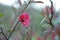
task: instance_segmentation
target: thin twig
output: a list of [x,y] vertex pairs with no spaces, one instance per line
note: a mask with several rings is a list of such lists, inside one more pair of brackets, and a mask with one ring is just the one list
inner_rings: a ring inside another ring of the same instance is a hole
[[28,36],[29,33],[27,32],[26,36],[26,40],[29,40],[29,36],[28,38],[29,34]]
[[6,40],[8,40],[6,35],[4,33],[2,27],[1,28],[1,32],[3,36],[4,36]]
[[[50,0],[51,4],[51,10],[50,8],[51,12],[51,18],[47,17],[50,18],[48,20],[50,21],[46,23],[50,24],[53,28],[55,26],[52,24],[52,20],[54,12],[53,7],[53,2]],[[49,13],[48,10],[49,9],[46,9],[48,13]],[[49,16],[49,14],[46,15]]]
[[31,2],[31,0],[29,2],[22,12],[23,13],[27,8]]
[[[24,9],[25,10],[22,10],[21,14],[22,13],[28,8],[29,4],[34,3],[44,3],[41,1],[33,1],[35,0],[32,1],[30,0],[27,5]],[[20,10],[19,13],[20,15]]]
[[51,4],[51,15],[50,24],[53,28],[55,26],[52,24],[52,20],[54,12],[53,7],[53,2],[50,0]]
[[30,40],[32,39],[32,28],[30,31]]
[[49,34],[45,34],[45,36],[43,36],[44,40],[46,40],[46,39],[48,35]]
[[[28,7],[31,2],[31,0],[30,0],[26,6],[22,11],[22,13],[20,9],[19,10],[19,14],[18,14],[19,16],[21,12],[22,14]],[[21,7],[22,7],[22,6],[21,5]]]
[[18,0],[19,3],[21,7],[22,5],[21,0]]
[[26,36],[26,40],[31,40],[31,33],[29,32],[27,32]]
[[51,4],[51,17],[50,21],[52,21],[53,16],[54,12],[53,7],[53,2],[50,0]]
[[18,20],[16,24],[15,24],[13,29],[9,36],[8,35],[8,40],[9,40],[9,39],[14,31],[15,31],[16,27],[19,22]]
[[41,1],[35,1],[32,3],[44,3]]
[[[51,12],[51,18],[49,18],[49,21],[51,22],[46,22],[52,26],[52,30],[54,27],[53,23],[52,25],[52,20],[54,12],[53,7],[53,2],[50,0],[51,4],[51,10],[50,8]],[[47,33],[44,37],[45,39],[43,40],[46,40],[47,37],[49,33],[48,31],[48,34]],[[46,9],[48,13],[49,13],[47,9]],[[46,15],[49,16],[49,14]],[[51,32],[52,32],[52,31],[51,30]]]
[[26,40],[31,40],[32,38],[32,26],[31,29],[27,32],[26,36]]

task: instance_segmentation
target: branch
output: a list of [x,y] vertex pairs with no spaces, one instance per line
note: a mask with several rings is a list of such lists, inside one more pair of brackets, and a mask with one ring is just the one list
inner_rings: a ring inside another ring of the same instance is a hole
[[31,0],[29,2],[22,12],[23,13],[27,8],[31,2]]
[[53,2],[50,0],[51,4],[51,17],[50,21],[52,21],[53,15],[54,14],[53,7]]
[[31,0],[31,2],[36,3],[44,3],[41,1],[37,1]]
[[17,22],[14,26],[13,30],[12,31],[8,37],[8,39],[9,39],[15,30],[17,26],[17,25],[19,22],[18,20]]
[[51,10],[50,8],[51,12],[51,18],[48,17],[49,16],[48,12],[49,14],[48,9],[46,9],[48,13],[47,12],[47,16],[49,21],[49,22],[46,23],[50,24],[53,28],[54,26],[52,22],[53,15],[54,13],[53,6],[53,2],[50,0],[51,4]]
[[32,38],[32,28],[33,30],[32,26],[31,29],[27,32],[26,36],[26,40],[31,40]]
[[50,24],[53,28],[55,26],[52,24],[52,20],[54,12],[53,7],[53,2],[50,0],[51,4],[51,15]]
[[0,40],[2,40],[1,37]]
[[27,32],[26,36],[26,40],[31,40],[32,39],[31,34],[30,32]]
[[48,30],[47,30],[42,34],[44,34],[43,38],[45,39],[43,40],[46,40],[49,35],[52,34],[53,31],[50,29]]
[[2,27],[1,28],[1,32],[0,33],[4,36],[6,40],[8,40],[6,35],[4,33]]
[[21,0],[18,0],[19,4],[22,6]]
[[[30,0],[26,6],[22,11],[20,10],[19,9],[19,14],[18,14],[19,16],[21,12],[22,14],[28,7],[31,2],[31,0]],[[21,7],[22,7],[22,6],[21,5]]]
[[[52,23],[52,20],[54,12],[53,7],[53,2],[50,0],[51,4],[51,10],[50,8],[51,12],[51,18],[49,18],[49,21],[51,22],[45,22],[51,25],[53,30],[54,26]],[[48,31],[48,34],[47,34],[44,36],[44,40],[46,40],[46,39],[49,33]],[[49,13],[48,10],[49,9],[46,9],[48,13]],[[46,15],[49,16],[49,14]]]
[[45,36],[43,36],[44,40],[46,40],[46,39],[48,35],[49,34],[45,34]]
[[35,1],[32,3],[44,3],[41,1]]

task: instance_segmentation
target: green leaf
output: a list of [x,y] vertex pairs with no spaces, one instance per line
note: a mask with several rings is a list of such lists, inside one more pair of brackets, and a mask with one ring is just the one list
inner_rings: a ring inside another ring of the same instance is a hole
[[12,30],[8,30],[8,32],[12,32]]
[[0,13],[0,17],[3,17],[3,13]]

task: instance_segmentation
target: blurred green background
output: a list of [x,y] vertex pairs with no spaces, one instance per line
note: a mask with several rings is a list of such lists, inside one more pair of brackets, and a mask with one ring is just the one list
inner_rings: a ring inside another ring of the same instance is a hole
[[[18,40],[23,39],[21,38],[22,34],[22,33],[26,34],[26,29],[28,31],[30,27],[33,27],[33,31],[35,32],[35,36],[32,37],[32,40],[36,40],[37,36],[43,37],[41,36],[45,35],[43,33],[45,30],[50,28],[50,25],[46,23],[45,22],[45,21],[41,23],[41,21],[45,18],[42,14],[42,8],[38,9],[35,9],[32,7],[33,3],[32,4],[28,6],[28,7],[25,11],[29,13],[31,18],[31,23],[29,28],[25,28],[21,25],[19,23],[16,29],[10,39],[10,40],[14,40],[14,38],[18,38]],[[16,22],[18,20],[19,10],[20,9],[14,8],[14,7],[1,4],[0,5],[0,27],[2,27],[4,31],[4,32],[7,36],[7,38],[9,34],[12,30],[13,26]],[[60,23],[60,12],[58,11],[55,12],[58,17],[54,20],[53,21],[54,26],[55,25],[59,25]],[[3,37],[2,34],[0,34],[1,36],[0,37]],[[49,40],[49,39],[52,40],[50,38],[46,39]],[[23,6],[23,8],[24,8],[24,7]]]

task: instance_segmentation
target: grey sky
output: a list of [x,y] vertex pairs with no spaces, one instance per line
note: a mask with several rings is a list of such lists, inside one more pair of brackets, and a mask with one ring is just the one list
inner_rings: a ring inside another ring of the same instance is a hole
[[[16,0],[0,0],[0,3],[10,6],[15,3]],[[50,3],[49,0],[40,0],[43,1],[45,4],[44,5],[40,4],[34,4],[36,5],[32,7],[38,8],[36,7],[37,5],[39,9],[40,5],[41,7],[44,6],[49,5],[50,7]],[[58,10],[60,9],[60,4],[59,6],[60,2],[59,0],[52,0],[54,3],[54,5],[57,11]],[[28,1],[26,0],[22,0],[22,4],[23,2],[24,1]],[[34,0],[37,1],[41,1],[39,0]],[[15,4],[15,6],[16,6],[16,5]]]

